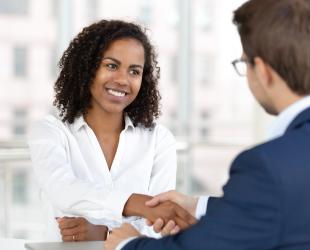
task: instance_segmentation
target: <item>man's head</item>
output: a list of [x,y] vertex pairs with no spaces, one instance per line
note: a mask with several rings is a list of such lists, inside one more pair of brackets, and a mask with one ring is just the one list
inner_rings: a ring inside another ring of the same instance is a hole
[[235,11],[233,21],[238,28],[245,57],[247,61],[248,69],[248,78],[251,89],[256,98],[269,113],[276,114],[279,112],[273,102],[275,92],[270,94],[266,88],[270,86],[270,81],[278,80],[283,82],[285,86],[281,86],[273,89],[278,91],[289,92],[298,97],[310,94],[310,0],[250,0]]

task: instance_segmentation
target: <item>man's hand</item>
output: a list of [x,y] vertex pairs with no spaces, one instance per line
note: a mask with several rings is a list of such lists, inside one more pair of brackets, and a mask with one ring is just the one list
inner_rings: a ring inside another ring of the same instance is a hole
[[186,210],[194,217],[195,217],[196,210],[198,199],[199,198],[188,196],[186,195],[173,190],[159,194],[155,196],[150,200],[145,203],[146,205],[150,207],[154,207],[163,202],[167,201],[171,201],[177,204]]
[[65,242],[72,241],[102,241],[106,239],[106,237],[108,229],[106,226],[102,225],[94,225],[89,222],[84,218],[80,217],[64,217],[62,218],[58,218],[57,221],[59,225],[60,232],[62,236],[62,240]]
[[104,249],[107,250],[115,250],[118,245],[122,241],[132,237],[137,237],[141,236],[139,232],[131,225],[127,223],[125,223],[119,228],[117,228],[113,229],[113,230],[107,238],[107,239],[104,243]]
[[[194,217],[195,215],[196,208],[197,206],[198,198],[194,198],[177,192],[172,190],[158,195],[154,197],[150,200],[145,203],[147,206],[151,207],[155,207],[164,202],[168,201],[172,201],[176,203],[185,209]],[[147,222],[149,226],[153,225],[153,227],[154,231],[158,233],[160,232],[163,236],[173,234],[175,234],[179,232],[181,228],[179,226],[174,220],[171,220],[166,223],[162,218],[158,218],[155,222],[153,222],[149,220]],[[191,223],[191,225],[193,224],[195,223]]]

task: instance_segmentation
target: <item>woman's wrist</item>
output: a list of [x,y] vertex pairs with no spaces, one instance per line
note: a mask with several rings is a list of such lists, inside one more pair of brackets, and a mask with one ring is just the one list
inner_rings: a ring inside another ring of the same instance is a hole
[[108,230],[109,230],[107,226],[103,225],[101,225],[99,231],[100,229],[100,235],[102,235],[102,239],[100,240],[104,240],[102,241],[106,240],[108,232]]

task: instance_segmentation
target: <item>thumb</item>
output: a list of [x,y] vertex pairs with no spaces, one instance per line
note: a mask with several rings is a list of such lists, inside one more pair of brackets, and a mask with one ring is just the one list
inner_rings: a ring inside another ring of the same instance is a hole
[[145,202],[145,205],[150,207],[154,207],[158,205],[159,203],[160,205],[160,201],[161,201],[159,197],[158,196],[154,196],[153,198]]
[[161,203],[165,201],[174,201],[174,197],[172,192],[171,194],[171,191],[167,191],[167,192],[162,193],[155,196],[151,199],[145,202],[145,205],[150,207],[154,207]]

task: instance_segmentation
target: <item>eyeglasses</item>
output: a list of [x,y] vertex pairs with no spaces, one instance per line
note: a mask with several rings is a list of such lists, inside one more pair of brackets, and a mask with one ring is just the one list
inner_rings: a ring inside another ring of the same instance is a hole
[[250,62],[246,59],[240,58],[241,59],[237,59],[233,61],[232,60],[232,64],[238,75],[242,76],[246,76],[247,74],[247,63],[248,63]]

